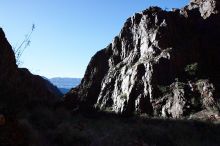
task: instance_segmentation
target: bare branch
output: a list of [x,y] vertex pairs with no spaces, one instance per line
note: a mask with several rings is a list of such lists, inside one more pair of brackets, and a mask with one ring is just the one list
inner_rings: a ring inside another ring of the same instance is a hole
[[24,39],[18,47],[13,47],[13,50],[15,54],[16,60],[16,62],[18,66],[21,65],[21,60],[20,60],[22,55],[27,47],[30,46],[31,40],[31,36],[36,27],[35,24],[32,24],[32,26],[31,31],[27,34],[26,34]]

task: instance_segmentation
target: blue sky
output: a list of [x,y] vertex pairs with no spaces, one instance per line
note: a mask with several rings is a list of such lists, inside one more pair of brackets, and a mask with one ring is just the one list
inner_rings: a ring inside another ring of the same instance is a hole
[[30,30],[33,23],[37,26],[31,38],[31,45],[26,49],[21,58],[23,63],[21,67],[27,67],[32,73],[41,75],[49,78],[52,77],[83,77],[86,68],[92,56],[99,50],[107,46],[120,31],[126,19],[131,16],[136,12],[142,11],[150,6],[159,6],[163,8],[178,8],[182,7],[188,3],[188,0],[0,0],[0,25],[4,30],[8,39],[12,46],[21,43],[25,36]]

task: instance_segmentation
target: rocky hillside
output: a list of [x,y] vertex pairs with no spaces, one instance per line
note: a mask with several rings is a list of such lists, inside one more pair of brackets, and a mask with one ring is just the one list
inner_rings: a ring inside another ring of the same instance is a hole
[[13,112],[20,110],[27,106],[31,107],[32,105],[36,105],[37,103],[44,102],[45,104],[49,103],[54,102],[58,99],[57,97],[61,95],[60,91],[48,81],[37,75],[34,75],[30,73],[27,69],[23,68],[18,68],[16,64],[15,56],[11,46],[7,40],[3,31],[1,27],[0,30],[0,113],[8,111]]
[[177,118],[199,115],[208,116],[219,113],[220,63],[219,57],[220,51],[220,43],[219,39],[220,31],[220,3],[216,0],[191,0],[190,4],[181,9],[174,9],[171,11],[165,11],[158,7],[151,7],[127,19],[121,31],[106,48],[96,53],[92,58],[88,66],[81,84],[64,96],[67,106],[73,108],[78,108],[86,110],[95,107],[102,110],[125,114],[146,114],[150,116],[159,116]]

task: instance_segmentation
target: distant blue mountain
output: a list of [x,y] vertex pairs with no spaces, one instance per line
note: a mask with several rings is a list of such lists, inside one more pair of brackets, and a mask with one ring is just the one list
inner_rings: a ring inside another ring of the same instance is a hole
[[81,80],[81,78],[67,78],[55,77],[57,78],[53,78],[49,79],[50,82],[59,88],[60,91],[64,94],[68,92],[71,88],[75,87],[80,84]]

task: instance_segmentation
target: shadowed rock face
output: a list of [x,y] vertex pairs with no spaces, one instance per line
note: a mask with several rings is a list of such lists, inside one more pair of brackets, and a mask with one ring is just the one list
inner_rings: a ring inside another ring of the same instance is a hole
[[7,110],[9,109],[14,112],[20,110],[22,110],[22,107],[29,106],[36,106],[37,103],[43,102],[47,104],[51,103],[56,101],[58,96],[62,96],[58,89],[54,86],[48,81],[39,76],[31,74],[27,69],[23,68],[18,68],[16,64],[15,56],[11,46],[7,40],[3,31],[1,27],[0,29],[0,111],[6,108]]
[[220,32],[220,25],[219,2],[212,0],[192,0],[189,5],[181,9],[176,9],[172,11],[165,11],[157,7],[152,7],[139,13],[137,13],[126,21],[119,35],[115,37],[110,45],[93,56],[88,66],[84,77],[81,83],[78,87],[71,90],[64,98],[68,106],[85,108],[92,107],[96,107],[102,110],[112,111],[118,113],[130,114],[135,113],[145,113],[152,116],[158,116],[178,118],[192,114],[204,110],[209,110],[218,113],[219,109],[219,96],[218,96],[220,84],[220,62],[219,60],[220,46],[219,36]]
[[12,75],[13,71],[14,73],[17,66],[16,65],[16,61],[15,59],[13,50],[12,50],[10,45],[7,40],[6,41],[5,35],[2,29],[0,27],[0,60],[1,58],[0,65],[0,75],[1,73],[0,80],[1,82],[7,78],[4,77],[8,76],[8,77]]

